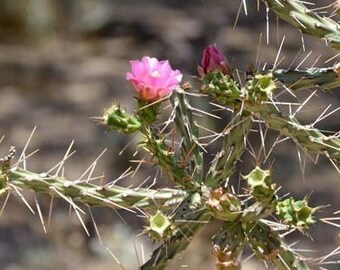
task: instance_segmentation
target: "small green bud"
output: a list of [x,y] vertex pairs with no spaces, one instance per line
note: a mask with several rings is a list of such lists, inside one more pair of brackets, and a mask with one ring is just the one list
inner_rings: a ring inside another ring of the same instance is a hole
[[201,92],[206,93],[217,99],[223,103],[223,105],[229,106],[237,106],[240,102],[241,97],[243,94],[238,84],[229,76],[224,74],[220,71],[211,71],[204,77],[202,85]]
[[129,134],[134,133],[140,130],[141,126],[141,124],[139,120],[134,116],[129,114],[116,105],[113,105],[112,107],[106,110],[105,111],[103,117],[103,123],[108,126],[111,130],[116,130],[125,134]]

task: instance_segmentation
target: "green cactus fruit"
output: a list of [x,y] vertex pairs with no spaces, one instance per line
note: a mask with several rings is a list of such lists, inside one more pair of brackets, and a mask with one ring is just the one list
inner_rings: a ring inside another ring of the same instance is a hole
[[207,208],[209,208],[213,214],[215,218],[228,221],[232,221],[236,220],[237,217],[241,215],[241,203],[238,198],[234,195],[230,193],[225,189],[221,187],[211,191],[208,201],[206,203]]
[[313,215],[317,209],[312,207],[308,206],[308,201],[306,197],[302,200],[296,201],[292,198],[289,198],[285,200],[277,203],[276,208],[276,213],[283,223],[284,223],[297,228],[302,231],[306,230],[309,226],[309,225],[314,223]]
[[108,126],[111,130],[116,130],[125,134],[129,134],[134,133],[140,130],[141,126],[141,122],[134,116],[129,114],[125,111],[121,109],[119,105],[113,105],[113,106],[106,110],[105,111],[103,117],[103,123]]
[[256,168],[243,178],[246,179],[249,187],[251,188],[250,192],[253,197],[258,201],[265,203],[267,203],[273,199],[276,189],[276,185],[272,183],[271,174],[269,170],[262,170],[260,167],[256,166]]
[[155,250],[153,252],[150,259],[139,269],[143,270],[164,270],[169,260],[182,251],[189,245],[193,237],[204,225],[210,221],[211,217],[207,210],[202,205],[202,199],[200,193],[194,193],[187,196],[171,215],[171,219],[175,225],[173,230],[169,230],[173,235],[164,243]]
[[248,97],[249,98],[253,101],[259,102],[260,101],[269,100],[267,99],[271,97],[273,90],[277,89],[276,88],[276,84],[271,73],[264,75],[258,74],[249,81],[247,85]]
[[150,216],[149,221],[149,226],[145,229],[149,232],[150,237],[156,240],[160,240],[165,239],[171,236],[172,232],[172,227],[173,229],[172,223],[169,217],[164,214],[159,210],[158,210],[155,215]]
[[247,180],[249,186],[253,188],[253,187],[260,186],[268,186],[271,184],[270,171],[268,170],[262,170],[260,167],[256,166],[257,167],[247,175],[243,177]]

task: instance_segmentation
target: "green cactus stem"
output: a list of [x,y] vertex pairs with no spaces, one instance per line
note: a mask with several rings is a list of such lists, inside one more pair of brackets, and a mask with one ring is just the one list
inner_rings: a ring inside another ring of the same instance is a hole
[[170,260],[185,249],[190,243],[193,237],[197,232],[200,229],[208,222],[211,220],[211,216],[208,212],[203,206],[201,200],[197,198],[197,193],[187,197],[176,210],[174,214],[173,221],[177,223],[175,224],[178,229],[173,231],[173,236],[154,250],[150,258],[146,263],[141,266],[140,270],[161,270],[165,268]]
[[174,121],[181,137],[182,137],[182,142],[180,150],[183,161],[182,160],[183,165],[186,165],[189,174],[191,174],[194,180],[200,182],[202,181],[203,173],[203,155],[200,149],[200,145],[198,141],[198,128],[193,118],[192,113],[192,107],[187,98],[185,93],[183,89],[178,89],[171,97],[171,101],[172,105],[175,109],[176,113]]
[[286,245],[280,235],[267,225],[261,221],[256,222],[258,223],[248,223],[246,226],[245,231],[251,247],[259,259],[263,260],[268,263],[272,263],[278,270],[305,270],[309,269],[308,265],[305,262],[301,257],[288,247]]
[[247,111],[242,111],[242,113],[238,113],[233,120],[229,125],[229,128],[226,128],[222,149],[219,153],[217,153],[210,167],[206,176],[206,185],[214,189],[220,186],[223,182],[228,183],[229,178],[236,168],[235,166],[237,161],[241,158],[246,146],[246,142],[245,138],[249,132],[252,125],[252,120],[250,115]]
[[241,262],[240,264],[241,257],[245,244],[245,240],[246,240],[243,228],[241,223],[237,222],[227,222],[213,238],[213,245],[212,252],[213,256],[217,258],[216,265],[217,270],[241,270]]
[[132,209],[136,207],[143,208],[158,209],[160,204],[166,209],[172,209],[187,196],[186,192],[177,190],[167,189],[156,190],[139,188],[133,189],[126,188],[114,185],[99,186],[86,181],[72,181],[42,173],[38,174],[19,168],[10,168],[7,174],[7,189],[18,188],[32,189],[35,192],[48,194],[54,197],[58,197],[67,198],[75,202],[78,202],[92,206],[96,206],[114,208]]
[[324,154],[333,160],[336,164],[340,164],[340,139],[334,136],[326,136],[316,129],[307,125],[302,125],[294,116],[290,115],[284,116],[274,105],[268,104],[259,104],[251,102],[245,102],[245,110],[254,113],[256,117],[264,121],[269,128],[279,131],[283,135],[289,137],[309,152],[319,154]]
[[325,68],[312,68],[305,70],[292,70],[278,69],[267,72],[272,72],[274,78],[278,80],[283,84],[287,86],[292,90],[297,91],[297,90],[310,89],[316,87],[318,87],[324,90],[329,90],[340,87],[340,65],[336,65],[335,67]]
[[241,158],[246,146],[246,141],[245,139],[252,125],[251,114],[243,110],[240,112],[241,103],[241,99],[246,97],[247,93],[246,90],[240,87],[231,77],[227,76],[220,72],[209,72],[202,82],[201,92],[205,93],[216,99],[222,104],[226,106],[230,105],[235,107],[236,112],[234,118],[225,129],[223,133],[224,139],[222,149],[219,153],[217,153],[207,173],[205,181],[206,185],[213,189],[217,189],[224,181],[227,185],[230,176],[234,172],[236,163]]
[[324,39],[328,45],[337,50],[340,50],[340,25],[335,21],[330,18],[320,16],[316,13],[310,10],[304,5],[300,1],[292,0],[261,0],[272,10],[281,18],[296,27],[300,29],[302,32],[320,39]]
[[[326,155],[333,160],[336,164],[340,164],[340,139],[335,136],[326,136],[317,129],[307,125],[303,125],[292,115],[288,115],[286,116],[282,113],[273,105],[263,102],[265,99],[264,94],[269,95],[274,89],[270,80],[267,84],[270,91],[267,92],[262,90],[262,84],[256,81],[264,79],[256,75],[247,84],[243,90],[239,90],[239,92],[244,94],[238,99],[234,99],[234,107],[239,109],[241,100],[243,100],[243,110],[254,115],[258,118],[264,121],[269,128],[279,131],[283,135],[289,137],[309,152],[313,153]],[[217,81],[218,85],[211,85],[208,87],[203,87],[202,90],[216,99],[220,103],[226,106],[231,104],[231,100],[226,100],[225,95],[228,86],[224,81],[220,82]],[[241,137],[241,130],[235,136]],[[233,87],[237,87],[237,84],[233,83]],[[271,78],[270,73],[266,78]],[[209,176],[208,180],[213,179]],[[229,78],[225,78],[229,80],[232,80]]]
[[148,150],[156,160],[155,162],[168,173],[175,183],[187,189],[192,191],[196,189],[198,185],[194,183],[193,179],[186,170],[186,167],[181,166],[178,160],[176,153],[165,143],[164,138],[159,138],[159,134],[156,133],[156,131],[150,128],[143,128],[142,131],[145,138],[144,141],[140,145]]

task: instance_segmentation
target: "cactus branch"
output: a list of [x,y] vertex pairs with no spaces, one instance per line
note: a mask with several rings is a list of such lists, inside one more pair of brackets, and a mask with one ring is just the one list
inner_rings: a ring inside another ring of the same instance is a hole
[[174,221],[178,220],[178,229],[174,233],[170,240],[165,242],[155,250],[153,252],[150,259],[141,267],[141,270],[161,270],[165,268],[169,260],[171,260],[177,254],[183,251],[190,243],[193,237],[199,229],[203,227],[211,218],[211,216],[205,208],[202,208],[201,201],[197,201],[197,193],[186,198],[176,210],[174,216]]
[[304,5],[300,1],[292,0],[262,0],[262,2],[266,3],[269,7],[272,10],[281,18],[286,21],[298,28],[304,33],[313,36],[317,38],[324,39],[328,45],[337,50],[340,50],[340,25],[335,21],[330,18],[322,17],[316,13],[310,10]]
[[315,87],[319,87],[324,90],[330,90],[335,88],[340,87],[340,65],[328,68],[313,68],[305,70],[289,70],[279,69],[271,71],[273,75],[273,77],[293,90],[297,90],[308,89]]
[[[292,115],[288,115],[286,116],[282,113],[273,105],[267,102],[272,92],[277,88],[272,78],[272,74],[265,75],[255,75],[255,77],[249,81],[245,87],[234,92],[244,93],[242,97],[240,94],[239,100],[235,98],[232,105],[237,108],[240,106],[240,100],[243,100],[243,110],[253,114],[258,118],[265,121],[266,125],[270,128],[278,131],[283,135],[291,138],[309,152],[319,154],[325,154],[336,164],[340,164],[340,139],[335,136],[326,136],[317,129],[307,125],[303,125]],[[215,98],[219,102],[225,106],[232,103],[224,98],[228,92],[231,84],[230,78],[226,78],[228,84],[221,80],[220,80],[214,85],[208,87],[204,87],[203,91]],[[237,84],[233,83],[233,88],[240,88]]]
[[230,124],[230,128],[226,129],[226,133],[224,139],[222,150],[218,153],[213,161],[209,170],[206,177],[206,184],[212,188],[216,188],[221,185],[222,181],[227,181],[231,174],[234,172],[236,163],[240,158],[244,151],[246,146],[245,139],[252,125],[252,120],[250,115],[247,111],[243,111],[236,115],[236,116]]
[[19,168],[14,167],[9,170],[7,176],[8,179],[7,183],[8,191],[12,188],[22,188],[31,189],[38,193],[45,193],[55,197],[65,196],[73,201],[78,202],[92,206],[98,206],[102,207],[130,209],[137,208],[148,208],[157,209],[161,205],[166,208],[171,209],[175,207],[186,196],[186,192],[178,190],[166,189],[157,190],[137,188],[139,189],[131,189],[113,185],[100,186],[84,181],[72,181],[53,176],[46,174],[38,174]]
[[187,172],[184,167],[179,164],[177,158],[175,154],[169,146],[165,143],[164,138],[160,138],[156,131],[150,128],[142,128],[142,132],[145,138],[144,142],[141,145],[149,151],[156,160],[157,164],[167,172],[174,181],[176,183],[182,186],[191,190],[195,189],[195,185],[192,180],[192,178]]
[[248,101],[245,105],[245,109],[255,114],[260,119],[265,121],[269,128],[279,131],[283,135],[291,138],[305,149],[310,152],[318,154],[325,154],[331,158],[336,164],[340,164],[340,139],[334,136],[326,136],[322,133],[313,127],[300,124],[298,120],[292,115],[284,116],[281,112],[277,110],[275,106],[270,104],[256,104]]
[[243,228],[241,223],[237,222],[226,222],[217,234],[213,238],[213,245],[212,252],[213,256],[217,258],[216,265],[218,270],[241,270],[241,262],[240,264],[241,257],[245,244],[245,237]]
[[272,228],[261,221],[260,221],[254,225],[254,224],[249,223],[246,229],[246,234],[250,244],[257,257],[265,261],[273,264],[279,270],[307,270],[310,268],[308,266],[301,257],[288,247],[286,245],[283,240],[277,232],[275,232]]
[[[172,104],[176,111],[175,123],[178,130],[182,138],[182,143],[181,147],[182,157],[185,163],[188,163],[188,173],[193,175],[193,180],[200,182],[202,181],[203,174],[203,155],[201,150],[200,152],[200,145],[198,141],[198,129],[193,119],[192,112],[191,113],[192,108],[185,94],[184,90],[179,89],[172,95],[171,100]],[[192,159],[189,158],[192,156]]]

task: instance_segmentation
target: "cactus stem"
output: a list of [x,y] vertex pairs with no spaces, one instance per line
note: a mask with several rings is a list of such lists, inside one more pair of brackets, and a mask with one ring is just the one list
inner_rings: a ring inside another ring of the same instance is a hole
[[[167,189],[156,190],[139,188],[135,189],[131,189],[113,185],[104,187],[95,185],[96,184],[85,182],[76,182],[63,179],[58,177],[48,176],[34,173],[20,168],[14,167],[8,173],[8,187],[5,188],[7,193],[8,188],[12,189],[23,199],[24,199],[19,190],[22,188],[31,189],[39,193],[45,193],[55,197],[60,197],[68,202],[78,210],[83,211],[74,202],[78,202],[93,206],[102,206],[112,208],[121,208],[131,212],[133,208],[147,208],[158,209],[159,205],[163,205],[164,209],[172,209],[187,196],[185,191]],[[5,194],[4,190],[1,194]]]
[[321,38],[325,40],[327,44],[337,50],[340,50],[340,25],[335,21],[330,18],[322,17],[310,10],[304,5],[300,1],[292,0],[262,0],[268,7],[276,13],[279,17],[298,28],[304,33],[308,34],[317,38]]

